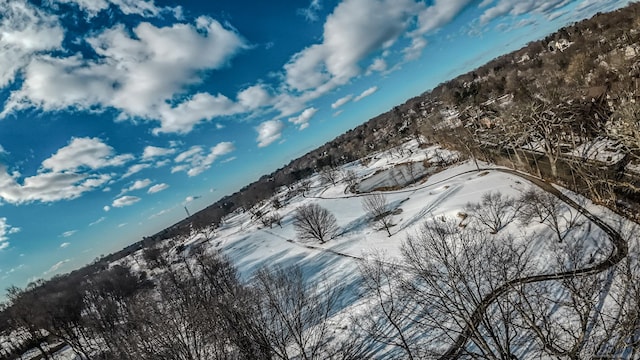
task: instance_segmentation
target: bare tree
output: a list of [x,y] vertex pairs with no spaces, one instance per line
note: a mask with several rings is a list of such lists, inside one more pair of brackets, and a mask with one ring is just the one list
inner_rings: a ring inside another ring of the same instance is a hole
[[361,202],[364,210],[370,215],[374,222],[384,228],[388,234],[389,237],[391,237],[390,227],[393,226],[392,219],[392,213],[385,195],[381,193],[375,193],[363,197]]
[[301,267],[292,267],[285,269],[280,268],[272,269],[265,268],[257,272],[253,282],[256,291],[255,295],[259,305],[260,322],[266,326],[265,332],[269,342],[272,346],[275,357],[283,359],[297,358],[307,360],[337,358],[341,348],[330,335],[330,325],[329,321],[337,309],[338,301],[344,289],[339,284],[317,283],[311,282],[304,278]]
[[389,264],[383,260],[382,256],[378,254],[359,265],[359,269],[363,279],[362,283],[363,297],[367,299],[368,308],[366,312],[361,313],[353,318],[353,323],[360,328],[374,341],[399,348],[410,360],[417,358],[419,346],[406,326],[411,323],[411,317],[415,315],[415,305],[411,296],[405,296],[402,292],[402,277],[406,276],[399,268]]
[[325,166],[320,172],[320,178],[326,183],[330,183],[335,186],[338,181],[340,174],[340,173],[337,169],[330,166]]
[[533,219],[545,225],[551,229],[555,234],[559,242],[562,242],[570,232],[581,225],[580,219],[581,215],[576,209],[566,205],[556,196],[547,192],[541,190],[531,189],[523,194],[519,200],[521,204],[519,214],[520,221],[524,224],[529,224]]
[[[576,360],[595,357],[599,348],[606,347],[612,335],[613,325],[610,310],[605,305],[611,282],[606,278],[613,273],[602,272],[593,274],[580,274],[564,277],[556,282],[540,282],[520,285],[515,288],[519,296],[518,308],[520,315],[518,326],[533,335],[537,342],[537,352],[539,356],[551,356],[559,358]],[[556,257],[551,260],[551,266],[561,272],[569,272],[585,265],[586,247],[582,241],[564,244],[557,244]]]
[[358,179],[357,175],[354,170],[347,170],[343,176],[344,181],[348,184],[349,187],[352,187],[356,185],[358,181]]
[[294,219],[293,224],[297,234],[302,240],[316,240],[323,243],[335,237],[339,230],[335,216],[326,209],[314,203],[298,207],[294,215]]
[[489,229],[493,235],[515,220],[518,213],[518,205],[512,197],[503,194],[499,192],[487,192],[482,195],[480,203],[468,203],[465,207],[468,216]]
[[552,177],[558,177],[557,163],[562,153],[562,146],[569,128],[574,121],[574,115],[561,105],[555,105],[562,102],[561,95],[551,92],[548,99],[536,100],[523,109],[525,116],[521,118],[524,122],[525,131],[528,133],[532,142],[547,158],[550,168]]
[[640,150],[640,125],[637,120],[640,116],[640,105],[636,102],[624,101],[613,114],[610,121],[606,127],[607,133],[610,137],[619,141],[624,145],[630,155],[632,155],[637,158],[640,156],[639,152]]
[[[513,303],[516,299],[503,284],[528,274],[531,270],[529,256],[525,248],[516,244],[511,238],[486,237],[480,232],[458,227],[454,218],[443,221],[433,220],[426,222],[417,236],[408,238],[401,248],[403,256],[412,276],[403,284],[404,296],[410,297],[419,309],[413,321],[423,334],[429,334],[428,356],[441,355],[442,346],[452,346],[460,336],[463,342],[454,352],[469,358],[512,359],[527,339],[513,325],[518,313]],[[500,291],[501,296],[494,297],[495,301],[487,302],[487,296],[495,291]],[[484,312],[475,312],[479,308],[485,308]]]

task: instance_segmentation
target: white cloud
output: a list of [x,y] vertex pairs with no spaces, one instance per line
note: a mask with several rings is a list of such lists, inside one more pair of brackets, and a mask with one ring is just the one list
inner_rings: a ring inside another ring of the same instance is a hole
[[0,155],[5,154],[7,154],[8,153],[1,144],[0,147]]
[[6,168],[0,166],[0,199],[13,204],[19,204],[37,201],[44,202],[50,202],[77,198],[84,193],[101,187],[111,180],[111,174],[99,174],[94,171],[109,167],[119,167],[133,158],[130,154],[117,155],[112,147],[104,143],[99,138],[73,138],[67,145],[59,149],[51,156],[43,161],[36,175],[24,177],[17,171],[9,173]]
[[112,5],[118,8],[123,14],[128,15],[133,14],[145,17],[154,17],[161,13],[164,10],[177,11],[177,9],[159,8],[154,4],[153,0],[150,1],[146,0],[52,0],[56,2],[63,3],[74,4],[87,14],[89,18],[95,17],[97,15],[101,12],[108,9]]
[[406,61],[410,61],[418,59],[422,53],[422,52],[427,45],[427,40],[422,37],[414,37],[411,42],[411,44],[401,51],[404,53],[404,58]]
[[53,172],[45,172],[29,177],[24,178],[21,185],[18,181],[20,174],[15,172],[10,175],[6,169],[0,166],[0,198],[5,201],[14,204],[19,204],[37,201],[44,202],[52,202],[62,200],[67,200],[77,198],[84,193],[100,187],[106,183],[112,178],[108,175],[79,174],[68,172],[61,173]]
[[225,96],[220,94],[216,96],[206,93],[198,93],[174,107],[170,107],[167,103],[160,106],[159,115],[162,126],[153,130],[153,134],[168,133],[189,133],[193,128],[197,124],[204,120],[208,121],[221,116],[227,116],[241,113],[246,110]]
[[193,201],[198,199],[202,196],[187,196],[184,201],[183,203],[184,205],[188,204]]
[[67,231],[61,234],[60,237],[64,237],[65,238],[73,236],[78,230],[69,230],[71,231]]
[[158,217],[167,213],[173,209],[174,208],[170,208],[168,209],[164,209],[148,217],[148,219],[152,219]]
[[239,104],[248,109],[256,109],[270,104],[272,100],[271,96],[264,86],[265,85],[259,84],[247,88],[238,93],[237,98]]
[[89,226],[93,226],[98,224],[104,221],[105,219],[106,221],[106,217],[102,216],[104,217],[101,217],[93,222],[90,223]]
[[378,89],[378,87],[377,86],[373,86],[363,91],[360,95],[356,96],[353,100],[355,102],[357,102],[371,95],[377,91]]
[[364,58],[377,51],[388,48],[395,43],[399,36],[406,30],[414,13],[419,10],[419,5],[411,0],[345,0],[336,7],[334,11],[327,19],[324,25],[323,43],[312,45],[293,56],[291,60],[285,65],[286,79],[287,84],[294,90],[303,91],[319,88],[323,84],[323,93],[337,86],[344,84],[362,72],[359,64]]
[[150,194],[152,194],[160,192],[168,188],[169,186],[169,185],[165,183],[160,183],[162,184],[156,184],[150,187],[147,192]]
[[367,72],[368,75],[374,72],[381,72],[386,70],[387,68],[387,64],[385,60],[381,57],[374,59],[374,60],[370,66],[368,67]]
[[289,117],[288,121],[296,125],[298,125],[300,130],[302,130],[308,127],[310,119],[317,113],[318,109],[313,107],[304,110],[299,116],[290,118]]
[[354,95],[350,94],[340,98],[333,103],[331,104],[331,108],[334,109],[336,109],[342,106],[350,101],[353,97],[353,96]]
[[10,238],[7,236],[16,233],[20,231],[20,228],[14,227],[13,227],[7,223],[7,218],[5,217],[0,217],[0,250],[7,248],[10,244],[8,240]]
[[270,120],[262,123],[255,129],[258,133],[257,141],[258,143],[258,147],[265,147],[271,144],[277,140],[281,137],[284,125],[281,121],[277,120]]
[[17,73],[28,64],[32,56],[43,51],[59,49],[62,43],[64,32],[57,18],[44,12],[25,0],[2,0],[0,4],[0,50],[0,88],[4,88],[8,84],[14,80]]
[[150,166],[152,165],[143,163],[141,164],[135,164],[129,167],[129,168],[126,173],[122,175],[122,179],[127,178],[147,168],[148,168],[152,167]]
[[535,0],[501,0],[493,6],[488,7],[483,13],[480,18],[481,23],[485,24],[498,17],[506,15],[517,16],[529,13],[536,13],[548,15],[565,6],[572,2],[574,0],[547,0],[543,1]]
[[[122,26],[116,26],[86,40],[99,57],[96,59],[87,59],[78,54],[67,57],[40,56],[33,59],[25,69],[21,87],[12,93],[5,105],[2,116],[20,109],[36,107],[46,111],[73,108],[88,110],[114,108],[120,111],[120,119],[137,118],[160,121],[161,125],[159,132],[187,132],[197,121],[232,112],[228,99],[221,95],[198,94],[171,108],[168,104],[188,86],[201,81],[198,75],[201,71],[221,68],[240,50],[246,48],[245,41],[233,30],[208,17],[199,17],[193,25],[180,23],[160,28],[146,22],[141,23],[130,32]],[[181,122],[177,117],[185,114],[190,116]]]
[[118,208],[132,205],[136,203],[141,200],[141,198],[134,196],[130,196],[126,195],[128,196],[123,196],[118,198],[113,201],[112,206],[116,208]]
[[49,158],[43,161],[42,168],[56,172],[73,171],[82,168],[99,169],[111,166],[121,166],[134,157],[130,154],[126,154],[114,156],[114,149],[107,145],[97,138],[73,138],[68,145],[60,149]]
[[145,160],[149,160],[158,157],[166,156],[175,153],[176,150],[172,148],[165,148],[153,146],[146,146],[143,152],[142,159]]
[[60,269],[63,265],[71,261],[69,260],[71,259],[67,259],[60,261],[53,265],[48,270],[43,273],[45,275],[55,272]]
[[198,154],[200,154],[203,150],[201,146],[192,146],[190,149],[179,154],[174,160],[176,162],[183,162],[193,157]]
[[64,242],[62,243],[61,243],[59,247],[62,248],[66,248],[72,244],[69,242]]
[[173,167],[171,171],[173,173],[185,170],[190,177],[196,176],[209,169],[216,160],[222,156],[230,153],[236,149],[232,142],[222,142],[210,148],[208,153],[205,153],[204,149],[200,146],[193,146],[188,150],[176,156],[174,161],[181,164]]
[[136,190],[143,189],[149,186],[152,182],[150,179],[144,179],[142,180],[137,180],[129,187],[128,187],[126,192],[134,191]]
[[468,5],[473,1],[471,0],[435,0],[431,5],[423,8],[418,15],[418,24],[417,29],[413,32],[412,36],[418,36],[434,32],[451,21]]
[[107,212],[111,209],[110,206],[107,205],[103,207],[103,209],[106,213]]
[[311,0],[311,1],[308,7],[300,9],[297,10],[298,14],[302,15],[307,21],[314,22],[318,20],[318,11],[322,9],[322,6],[320,0]]

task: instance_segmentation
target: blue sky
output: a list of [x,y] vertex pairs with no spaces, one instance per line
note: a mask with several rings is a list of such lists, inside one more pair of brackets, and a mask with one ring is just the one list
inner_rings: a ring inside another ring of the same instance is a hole
[[0,289],[70,270],[154,233],[185,217],[184,206],[195,212],[351,128],[452,77],[547,34],[568,23],[626,5],[628,1],[584,0],[370,0],[194,1],[80,0],[0,0],[0,233]]

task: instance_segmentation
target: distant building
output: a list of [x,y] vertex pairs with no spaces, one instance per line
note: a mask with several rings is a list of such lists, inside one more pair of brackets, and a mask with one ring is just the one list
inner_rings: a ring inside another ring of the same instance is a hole
[[560,40],[548,42],[549,43],[547,47],[550,52],[554,53],[558,51],[562,52],[571,46],[572,44],[571,42],[565,39],[558,39]]

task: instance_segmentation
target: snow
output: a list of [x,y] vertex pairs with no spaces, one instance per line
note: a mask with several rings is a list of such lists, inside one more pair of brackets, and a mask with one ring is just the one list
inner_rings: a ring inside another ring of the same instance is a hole
[[[436,159],[452,162],[458,158],[457,154],[433,146],[424,149],[414,140],[395,148],[343,166],[340,170],[344,173],[349,170],[355,172],[361,181],[357,188],[362,193],[391,184],[399,189],[383,192],[395,213],[390,237],[384,230],[377,229],[360,203],[366,193],[350,194],[346,183],[340,181],[337,185],[324,184],[319,175],[310,178],[312,186],[308,192],[291,196],[284,189],[274,196],[281,200],[282,208],[274,210],[269,200],[259,206],[262,212],[277,211],[282,217],[281,226],[265,227],[248,212],[236,212],[228,216],[212,238],[208,240],[200,234],[194,234],[182,243],[186,245],[202,242],[226,255],[238,269],[242,278],[249,280],[256,271],[265,266],[300,266],[307,281],[328,281],[345,285],[348,295],[342,302],[340,311],[334,320],[337,333],[348,322],[344,314],[366,312],[367,302],[359,293],[360,276],[358,269],[361,260],[375,254],[381,254],[391,262],[398,262],[401,256],[400,247],[407,237],[415,235],[426,220],[447,217],[460,221],[458,214],[465,211],[466,204],[480,201],[483,194],[498,191],[505,195],[517,198],[534,185],[518,176],[497,171],[498,167],[482,164],[485,169],[478,171],[472,161],[461,162],[443,169],[421,166],[420,176],[427,176],[419,182],[409,181],[398,182],[399,173],[407,177],[406,164],[434,163]],[[551,230],[543,224],[524,224],[514,221],[499,232],[499,236],[511,236],[527,246],[535,258],[535,270],[537,274],[550,273],[559,270],[551,268],[560,251],[580,243],[582,251],[577,265],[585,267],[589,264],[601,261],[610,254],[612,246],[600,228],[583,219],[583,225],[569,234],[562,244],[558,244]],[[312,203],[318,204],[333,213],[341,230],[339,236],[323,243],[298,241],[293,224],[293,216],[297,207]],[[564,189],[565,194],[584,204],[592,212],[611,222],[624,222],[616,215]],[[125,262],[137,269],[145,262],[138,251]],[[59,359],[74,359],[67,353]]]
[[[343,314],[365,311],[367,301],[358,295],[359,274],[358,269],[359,260],[374,254],[382,254],[391,262],[398,262],[401,256],[400,247],[408,236],[415,235],[425,220],[445,216],[459,220],[457,214],[463,211],[467,203],[480,201],[483,194],[494,190],[515,198],[534,185],[517,176],[491,170],[477,171],[473,162],[466,161],[433,174],[421,183],[414,183],[402,189],[384,192],[391,207],[402,212],[393,216],[390,238],[384,230],[376,229],[362,207],[361,198],[367,194],[349,194],[344,183],[333,185],[324,184],[317,176],[312,179],[314,186],[305,196],[297,195],[284,204],[278,211],[282,217],[282,227],[265,228],[247,213],[230,216],[210,243],[231,259],[244,279],[250,279],[254,272],[264,266],[301,266],[308,281],[333,281],[345,285],[353,296],[343,304]],[[501,236],[512,236],[527,245],[535,256],[536,274],[549,273],[559,270],[551,267],[559,252],[581,240],[583,247],[578,266],[583,266],[603,260],[610,253],[612,246],[599,228],[585,221],[581,227],[569,234],[563,244],[558,244],[552,231],[542,224],[523,225],[515,221],[499,232]],[[402,150],[394,149],[345,166],[342,170],[354,170],[366,185],[360,185],[360,191],[378,187],[391,179],[398,164],[429,159],[434,156],[434,152],[443,150],[436,147],[420,149],[416,142],[404,144]],[[315,203],[335,214],[342,235],[323,244],[298,241],[292,223],[293,214],[298,206]],[[592,204],[588,204],[590,210],[607,212]],[[345,319],[338,316],[335,323],[345,323]],[[281,199],[286,197],[281,193],[276,195]],[[264,205],[262,210],[268,210],[269,205]]]

